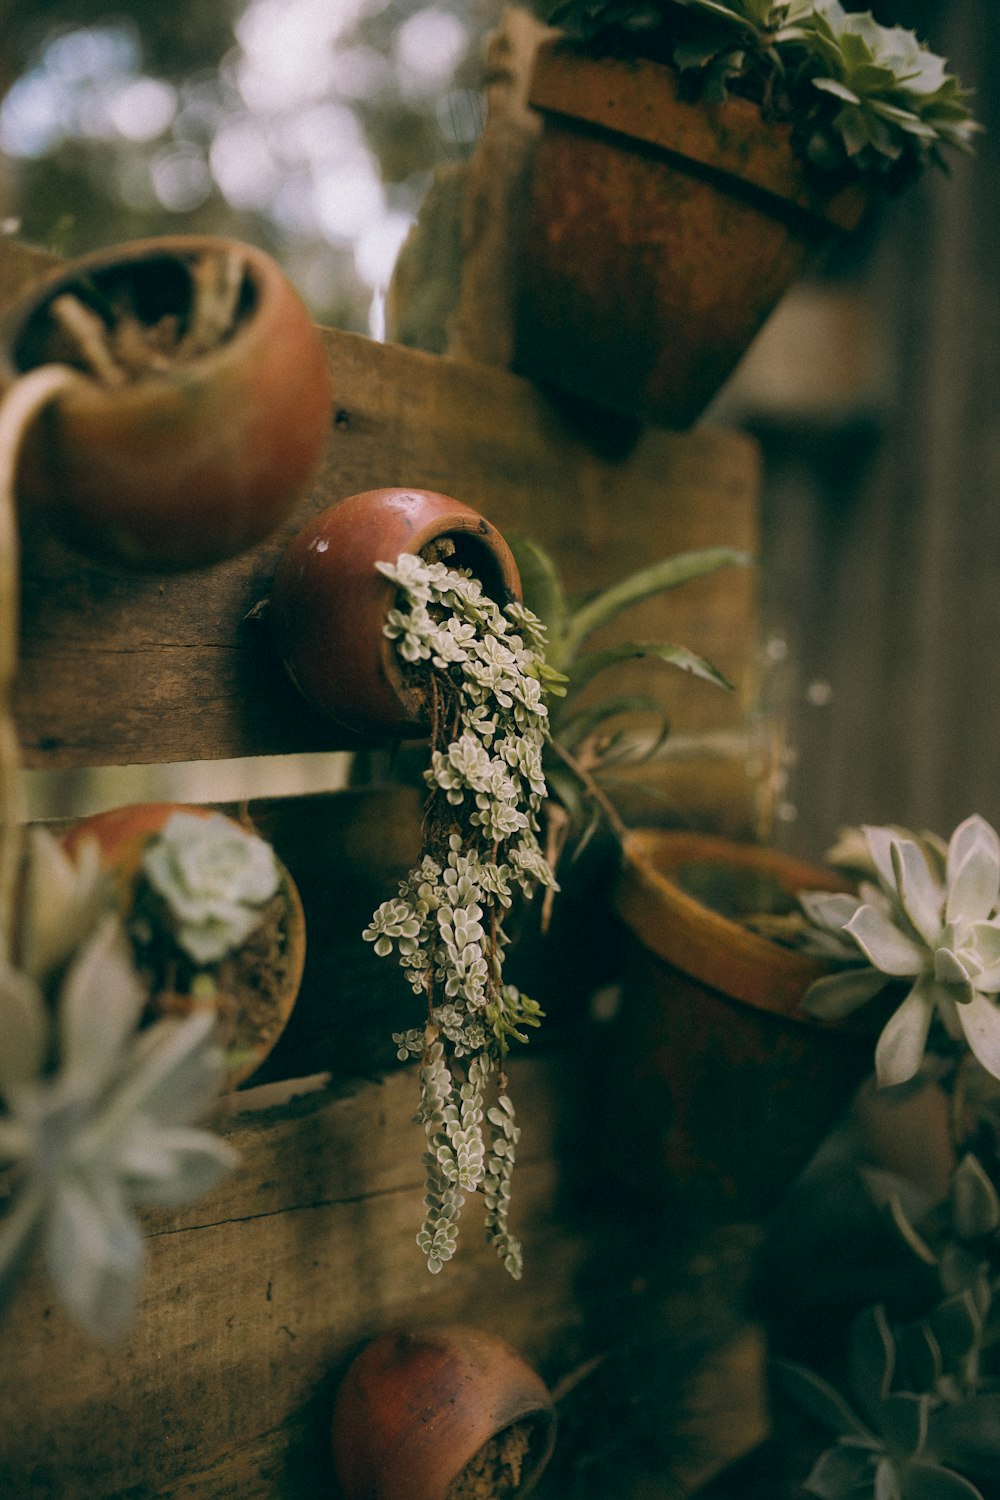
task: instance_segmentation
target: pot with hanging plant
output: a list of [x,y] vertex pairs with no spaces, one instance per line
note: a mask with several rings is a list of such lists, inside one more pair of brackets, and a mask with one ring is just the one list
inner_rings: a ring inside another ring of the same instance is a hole
[[555,1435],[555,1408],[545,1384],[524,1358],[501,1338],[471,1326],[453,1325],[392,1332],[375,1339],[356,1357],[343,1378],[336,1397],[332,1431],[335,1472],[345,1500],[513,1500],[532,1491],[552,1451]]
[[722,384],[775,304],[814,253],[856,227],[873,197],[904,184],[947,146],[969,151],[976,131],[962,88],[943,62],[901,27],[882,27],[868,14],[846,13],[837,0],[658,0],[651,6],[620,0],[539,0],[537,10],[565,34],[541,41],[528,96],[542,117],[521,241],[515,366],[524,373],[597,403],[678,428],[692,423]]
[[511,1041],[523,1042],[542,1016],[539,1006],[504,979],[505,917],[516,895],[555,881],[537,838],[545,785],[541,756],[547,721],[546,693],[559,688],[561,676],[545,664],[540,623],[519,601],[518,573],[506,543],[478,513],[447,497],[420,491],[383,490],[349,498],[307,527],[279,563],[270,606],[280,650],[291,676],[314,706],[349,726],[385,735],[430,737],[422,858],[373,916],[364,936],[380,956],[395,955],[421,1007],[413,1026],[394,1035],[400,1059],[420,1062],[420,1118],[425,1134],[425,1218],[416,1240],[435,1273],[455,1254],[459,1219],[468,1193],[482,1197],[488,1241],[512,1276],[521,1275],[522,1249],[508,1222],[515,1152],[520,1133],[508,1091],[505,1062]]
[[179,236],[118,245],[74,261],[45,278],[5,313],[0,325],[0,389],[21,443],[15,482],[20,503],[42,510],[63,539],[101,562],[128,569],[174,570],[217,563],[257,543],[278,525],[305,490],[318,465],[329,424],[329,378],[321,340],[301,300],[273,259],[252,245],[205,236]]
[[216,1017],[218,1041],[224,1049],[226,1083],[231,1089],[247,1079],[271,1051],[285,1027],[297,997],[305,958],[305,925],[300,896],[289,873],[267,842],[232,818],[204,807],[156,802],[116,808],[81,820],[63,839],[69,853],[95,847],[131,947],[133,961],[147,993],[144,1020],[203,1012]]

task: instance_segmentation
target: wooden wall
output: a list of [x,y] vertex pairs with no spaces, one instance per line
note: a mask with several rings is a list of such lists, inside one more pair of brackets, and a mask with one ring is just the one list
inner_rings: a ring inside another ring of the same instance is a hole
[[[253,810],[302,886],[309,927],[309,969],[292,1024],[265,1077],[224,1105],[221,1124],[239,1150],[243,1166],[217,1192],[180,1214],[148,1218],[148,1269],[140,1314],[127,1344],[109,1352],[83,1342],[53,1306],[40,1269],[22,1290],[0,1339],[0,1495],[26,1500],[156,1496],[312,1497],[332,1492],[325,1439],[336,1375],[361,1340],[397,1322],[466,1319],[506,1333],[554,1380],[586,1347],[576,1279],[594,1244],[567,1205],[567,1162],[579,1162],[596,1035],[586,1012],[586,974],[569,1000],[538,994],[553,1014],[550,1034],[511,1070],[524,1125],[514,1218],[525,1245],[526,1278],[515,1285],[481,1243],[472,1205],[456,1262],[431,1278],[413,1241],[422,1211],[413,1070],[392,1067],[388,1031],[407,995],[357,935],[367,915],[412,857],[419,837],[416,792],[402,785],[378,785],[323,797],[281,799]],[[635,433],[557,404],[510,374],[324,331],[335,392],[327,453],[314,487],[282,532],[246,556],[210,572],[163,580],[123,578],[91,567],[63,550],[30,515],[23,518],[23,623],[18,715],[27,766],[102,766],[342,748],[346,741],[297,702],[273,658],[266,629],[244,617],[267,590],[281,548],[307,516],[355,491],[394,483],[445,490],[482,509],[502,530],[531,534],[556,555],[572,587],[592,587],[671,551],[716,544],[756,548],[756,448],[734,432]],[[627,633],[677,639],[708,655],[738,684],[735,696],[663,672],[673,722],[691,748],[662,773],[672,815],[746,828],[758,773],[747,761],[755,680],[755,588],[752,570],[727,571],[641,608]],[[42,259],[11,243],[0,243],[0,303],[38,273]],[[613,942],[608,916],[589,913],[590,943]],[[719,1464],[733,1432],[720,1439],[708,1467]],[[579,946],[570,915],[567,951]]]

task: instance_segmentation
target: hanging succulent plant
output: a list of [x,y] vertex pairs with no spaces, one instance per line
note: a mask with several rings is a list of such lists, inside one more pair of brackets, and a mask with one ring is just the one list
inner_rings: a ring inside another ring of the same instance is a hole
[[[401,1059],[420,1058],[421,1119],[427,1140],[426,1218],[417,1238],[431,1271],[438,1271],[455,1253],[459,1218],[467,1193],[483,1192],[487,1237],[513,1277],[521,1276],[522,1252],[508,1225],[511,1179],[519,1134],[503,1068],[509,1045],[542,1019],[539,1006],[503,979],[503,955],[508,939],[501,924],[518,888],[529,896],[538,885],[552,886],[555,879],[538,842],[539,813],[546,792],[541,753],[547,727],[546,691],[558,690],[563,680],[543,660],[543,631],[536,617],[516,601],[501,608],[485,594],[478,580],[439,562],[404,553],[394,564],[380,563],[377,569],[397,586],[398,600],[384,624],[408,687],[422,698],[432,734],[423,856],[392,898],[380,906],[363,936],[385,957],[394,951],[415,993],[426,999],[425,1022],[395,1036]],[[487,1090],[495,1089],[495,1102],[486,1104]]]

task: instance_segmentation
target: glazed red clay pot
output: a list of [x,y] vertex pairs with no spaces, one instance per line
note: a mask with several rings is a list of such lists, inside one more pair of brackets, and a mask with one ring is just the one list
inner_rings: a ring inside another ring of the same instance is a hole
[[[279,890],[284,906],[279,925],[282,961],[274,985],[256,995],[248,1013],[230,1018],[234,1035],[231,1046],[222,1038],[232,1057],[226,1072],[227,1087],[234,1088],[248,1078],[271,1051],[287,1024],[299,991],[305,959],[305,921],[298,889],[285,866],[278,860]],[[195,805],[171,803],[144,803],[112,809],[81,820],[65,833],[64,842],[71,853],[84,839],[95,839],[100,846],[103,863],[114,883],[117,904],[126,923],[134,910],[144,850],[150,839],[161,831],[173,814],[179,812],[207,818],[217,810]],[[184,995],[166,997],[169,1008],[185,1009]],[[153,1008],[160,1011],[165,998],[153,995]],[[225,978],[220,974],[220,990]],[[235,819],[228,820],[241,829]]]
[[403,552],[419,554],[432,543],[446,539],[455,547],[447,563],[468,568],[480,579],[486,592],[501,605],[520,597],[520,580],[514,557],[500,533],[474,509],[445,495],[414,489],[380,489],[349,497],[317,516],[296,537],[283,555],[274,579],[270,612],[278,649],[289,674],[307,700],[323,714],[346,727],[366,734],[423,735],[427,729],[423,699],[404,684],[392,645],[383,634],[383,625],[396,596],[396,586],[375,569],[377,561],[395,562]]
[[830,971],[821,961],[772,941],[713,909],[691,892],[693,881],[750,878],[788,894],[790,908],[798,890],[847,890],[832,873],[770,850],[698,834],[643,831],[628,836],[615,900],[627,930],[623,1001],[611,1060],[609,1124],[616,1170],[638,1196],[655,1204],[683,1203],[717,1218],[756,1219],[775,1207],[873,1067],[874,1035],[854,1022],[840,1026],[814,1021],[799,1009],[808,984]]
[[520,1355],[500,1338],[472,1327],[459,1325],[385,1334],[367,1346],[349,1368],[336,1396],[332,1432],[335,1474],[344,1500],[448,1500],[455,1482],[491,1440],[519,1426],[527,1430],[528,1448],[518,1484],[501,1492],[503,1498],[529,1494],[551,1453],[555,1435],[555,1411],[546,1386]]
[[544,128],[535,153],[519,275],[515,367],[524,374],[595,402],[670,427],[685,428],[698,417],[730,373],[777,301],[819,247],[856,225],[866,204],[864,189],[831,185],[820,173],[805,169],[791,148],[789,127],[765,121],[756,105],[736,97],[720,105],[681,100],[672,68],[650,61],[592,57],[570,43],[553,41],[539,47],[528,99],[543,114]]
[[[115,246],[73,262],[39,283],[0,320],[0,390],[8,389],[18,376],[53,360],[81,365],[80,378],[43,412],[26,438],[16,486],[22,503],[42,508],[63,539],[99,561],[128,568],[171,570],[212,564],[256,544],[282,520],[307,487],[319,461],[330,422],[329,374],[320,338],[303,303],[276,263],[257,247],[207,237],[185,235]],[[170,368],[146,373],[115,389],[101,384],[57,337],[51,307],[58,295],[71,291],[89,308],[107,318],[108,305],[128,291],[140,322],[147,327],[176,315],[182,329],[193,299],[190,267],[198,257],[231,252],[242,257],[242,277],[233,329],[212,348]]]

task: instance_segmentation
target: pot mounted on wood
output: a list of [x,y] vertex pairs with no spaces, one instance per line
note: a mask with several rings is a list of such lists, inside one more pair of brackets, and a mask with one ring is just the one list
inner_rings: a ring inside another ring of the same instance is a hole
[[545,120],[536,150],[520,260],[515,369],[595,403],[679,429],[692,424],[720,388],[776,303],[816,249],[857,224],[868,200],[864,188],[828,188],[822,176],[803,167],[791,148],[789,127],[765,121],[757,105],[735,96],[718,105],[681,100],[672,68],[646,59],[594,58],[563,40],[540,46],[528,98]]
[[[227,1055],[226,1085],[232,1089],[249,1077],[269,1054],[284,1030],[298,996],[305,960],[305,921],[300,896],[290,873],[276,857],[277,890],[241,947],[217,963],[195,963],[170,937],[170,923],[155,920],[163,908],[143,874],[143,859],[150,842],[164,831],[175,813],[203,820],[221,818],[244,843],[247,832],[239,823],[207,807],[170,803],[147,803],[112,809],[81,820],[66,833],[64,842],[71,852],[88,838],[99,844],[103,864],[114,885],[117,905],[130,932],[137,916],[145,934],[135,947],[138,968],[151,981],[150,1016],[185,1012],[197,1004],[211,1003],[217,1011],[219,1040]],[[231,873],[226,849],[193,852],[194,867],[177,869],[176,882],[182,900],[192,901],[194,879],[222,908],[241,899],[239,879]],[[198,983],[210,974],[216,993],[208,1002],[198,999]]]
[[98,560],[129,568],[166,570],[207,565],[229,557],[264,539],[303,494],[318,464],[329,426],[330,392],[324,349],[307,310],[275,261],[256,247],[222,239],[186,235],[116,246],[76,260],[43,281],[0,319],[0,390],[7,390],[24,374],[52,364],[78,375],[39,416],[26,439],[16,482],[22,502],[41,508],[64,540]]
[[377,561],[395,563],[402,553],[422,554],[434,546],[448,565],[471,570],[498,605],[520,597],[520,580],[514,557],[500,533],[474,509],[447,496],[423,490],[382,489],[351,496],[320,514],[301,531],[284,553],[274,579],[270,611],[278,649],[289,675],[307,700],[324,715],[360,733],[419,736],[427,732],[424,702],[406,686],[392,646],[382,631],[395,597],[395,585],[375,569]]
[[806,987],[829,970],[819,960],[765,938],[695,895],[700,887],[733,891],[743,913],[765,910],[772,894],[783,895],[790,910],[798,890],[847,888],[829,872],[773,851],[699,834],[644,831],[629,834],[616,896],[617,909],[628,930],[623,1002],[611,1061],[608,1124],[615,1173],[639,1197],[655,1206],[684,1204],[715,1218],[754,1219],[772,1210],[828,1132],[872,1066],[873,1036],[851,1027],[815,1022],[798,1009]]
[[348,1369],[336,1397],[332,1433],[335,1474],[345,1500],[514,1500],[531,1492],[551,1453],[555,1436],[555,1414],[551,1397],[539,1376],[514,1349],[496,1336],[472,1327],[456,1325],[386,1334],[367,1346]]

